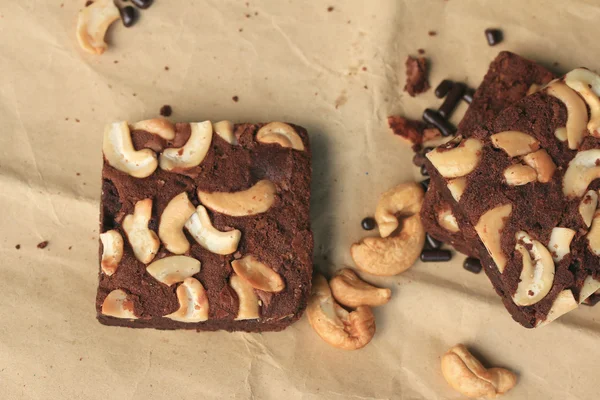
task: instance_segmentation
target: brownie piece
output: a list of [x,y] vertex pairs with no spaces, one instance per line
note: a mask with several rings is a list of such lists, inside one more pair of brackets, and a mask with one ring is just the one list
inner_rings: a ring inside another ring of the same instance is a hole
[[406,68],[406,83],[404,89],[412,98],[419,94],[426,92],[430,87],[428,80],[428,66],[426,58],[422,57],[415,58],[410,56],[406,60],[405,64]]
[[588,70],[578,69],[500,112],[496,118],[469,131],[468,138],[460,138],[427,154],[433,179],[447,184],[439,188],[447,202],[457,202],[452,209],[464,230],[466,240],[476,248],[487,275],[514,319],[526,327],[531,328],[552,320],[576,307],[600,287],[600,213],[597,209],[600,171],[600,141],[598,133],[599,120],[597,107],[600,90],[600,77]]
[[[534,85],[542,85],[554,78],[553,74],[541,66],[510,52],[504,51],[499,53],[490,65],[489,69],[474,95],[471,103],[458,127],[458,134],[465,137],[469,136],[471,131],[490,120],[503,109],[523,98]],[[464,233],[459,221],[454,225],[442,225],[449,219],[452,224],[452,203],[446,202],[440,194],[436,180],[432,179],[421,210],[422,221],[426,231],[433,237],[439,240],[452,245],[456,250],[473,257],[477,257],[477,253],[472,245],[465,240]],[[445,216],[445,220],[439,216]]]
[[103,324],[137,328],[217,330],[258,332],[281,330],[300,318],[306,307],[311,288],[313,237],[310,226],[311,151],[307,131],[299,126],[277,122],[266,124],[232,124],[227,121],[172,124],[163,118],[137,122],[130,127],[124,122],[107,125],[104,136],[104,157],[100,225],[101,235],[99,285],[96,300],[97,318]]

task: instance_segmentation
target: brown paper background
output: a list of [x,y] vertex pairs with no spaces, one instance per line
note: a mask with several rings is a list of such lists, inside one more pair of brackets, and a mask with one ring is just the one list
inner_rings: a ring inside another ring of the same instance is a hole
[[[508,49],[562,71],[578,66],[600,68],[600,7],[596,1],[355,0],[307,1],[295,0],[206,1],[158,0],[130,30],[117,23],[109,33],[110,48],[102,57],[81,53],[74,38],[76,14],[84,1],[0,0],[0,315],[0,399],[388,399],[459,399],[440,376],[439,356],[457,341],[470,345],[490,364],[513,368],[519,375],[519,384],[505,399],[597,399],[600,308],[583,307],[540,330],[526,330],[511,320],[485,276],[464,272],[460,254],[450,263],[418,264],[400,276],[372,281],[393,289],[393,301],[376,310],[377,335],[365,349],[349,353],[329,347],[313,332],[305,318],[283,332],[266,334],[171,332],[104,327],[95,320],[94,304],[97,280],[98,226],[102,129],[106,122],[123,119],[133,121],[156,116],[163,103],[173,105],[173,120],[292,121],[309,128],[314,151],[313,224],[315,235],[315,263],[326,273],[352,263],[348,246],[364,235],[359,220],[373,212],[379,193],[395,184],[421,178],[411,163],[411,150],[387,130],[385,117],[393,112],[417,118],[425,107],[440,104],[431,91],[415,100],[403,93],[405,56],[424,47],[432,65],[432,85],[447,77],[477,85],[497,51]],[[489,27],[502,27],[506,40],[499,46],[488,48],[482,31]],[[35,248],[43,239],[51,242],[45,250]]]

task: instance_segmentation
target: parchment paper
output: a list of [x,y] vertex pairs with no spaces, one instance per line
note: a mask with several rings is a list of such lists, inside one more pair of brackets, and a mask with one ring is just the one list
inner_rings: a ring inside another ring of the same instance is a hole
[[[600,67],[600,7],[596,1],[355,0],[307,1],[295,0],[206,1],[158,0],[130,30],[116,22],[109,34],[110,49],[101,57],[82,54],[74,38],[76,14],[85,1],[0,0],[0,341],[0,399],[457,399],[462,397],[447,386],[440,373],[439,356],[458,341],[468,344],[489,365],[509,367],[519,374],[519,384],[505,399],[597,399],[600,307],[582,307],[541,330],[526,330],[511,320],[484,274],[474,275],[461,269],[463,257],[457,254],[451,263],[420,264],[398,277],[370,280],[394,290],[391,303],[376,310],[377,335],[363,351],[347,352],[330,347],[315,334],[305,318],[283,332],[269,334],[170,332],[105,327],[96,322],[94,304],[97,280],[98,226],[102,130],[105,123],[122,119],[133,121],[156,116],[163,103],[174,107],[173,120],[291,121],[309,128],[314,152],[313,220],[316,267],[327,274],[343,266],[353,266],[348,247],[363,236],[360,219],[373,213],[379,193],[398,183],[421,178],[411,163],[411,149],[387,130],[386,115],[397,114],[417,118],[425,107],[439,105],[432,92],[414,99],[403,93],[405,57],[423,47],[432,64],[431,85],[447,77],[477,86],[493,57],[502,49],[511,50],[563,72],[577,66]],[[506,38],[500,46],[488,47],[483,32],[488,27],[502,27]],[[44,239],[50,242],[46,249],[35,248]]]

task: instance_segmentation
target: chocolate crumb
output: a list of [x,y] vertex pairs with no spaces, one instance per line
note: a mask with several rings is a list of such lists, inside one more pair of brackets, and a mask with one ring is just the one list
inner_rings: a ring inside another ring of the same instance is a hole
[[437,34],[437,32],[433,30],[432,30],[428,32],[428,35],[431,36],[436,36]]
[[362,71],[367,71],[367,67],[363,66],[362,69]]
[[67,117],[65,117],[65,121],[69,121],[69,118]]
[[416,51],[418,51],[418,53],[422,55],[425,54],[425,50],[421,48],[420,48]]
[[232,99],[234,102],[238,102],[239,101],[239,97],[236,95],[237,96],[233,96]]
[[249,14],[245,14],[246,19],[247,18],[250,18],[252,16]]
[[80,120],[76,118],[75,120],[78,124],[80,121]]
[[427,60],[423,57],[416,58],[409,56],[406,60],[405,64],[406,68],[406,84],[404,89],[412,98],[419,94],[427,91],[430,87],[428,80],[428,67]]
[[78,172],[76,172],[76,176],[80,176],[81,174]]
[[328,12],[331,12],[335,9],[334,8],[333,6],[329,6],[327,9]]
[[43,249],[47,247],[49,243],[49,241],[45,241],[38,243],[37,246],[38,249]]
[[165,66],[164,69],[165,71],[169,71],[169,66]]
[[118,64],[119,61],[118,60],[114,60],[113,62],[114,64]]
[[18,243],[15,247],[15,249],[19,250],[21,247],[20,243],[19,245]]
[[243,32],[243,28],[239,28],[239,32]]
[[160,115],[166,117],[168,117],[172,115],[172,107],[169,105],[163,105],[160,110]]
[[72,248],[72,246],[70,246],[69,245],[68,250],[71,250]]
[[93,4],[93,1],[92,0],[88,0],[87,2],[86,0],[85,7],[91,6],[89,5]]
[[131,94],[135,97],[137,96],[137,93],[135,93]]
[[364,89],[368,89],[368,86],[366,85],[364,85]]
[[254,15],[257,16],[258,16],[258,12],[255,12]]

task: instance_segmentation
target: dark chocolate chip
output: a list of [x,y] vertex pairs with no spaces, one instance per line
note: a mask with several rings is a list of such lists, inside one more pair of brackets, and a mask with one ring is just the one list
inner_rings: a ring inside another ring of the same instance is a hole
[[425,191],[427,191],[429,187],[430,181],[430,179],[427,179],[420,182],[420,183],[424,190]]
[[438,111],[441,116],[447,119],[449,119],[454,111],[458,105],[464,94],[466,89],[466,85],[459,82],[455,82],[452,86],[445,99]]
[[414,165],[418,167],[422,167],[424,165],[425,159],[425,155],[420,152],[418,152],[413,156],[413,160],[412,161]]
[[454,134],[456,130],[454,126],[453,126],[445,119],[435,110],[431,109],[426,109],[424,112],[422,117],[425,122],[434,126],[441,132],[444,137],[449,136]]
[[426,236],[426,246],[430,249],[438,249],[442,247],[443,243],[443,242],[436,239],[431,236],[427,233]]
[[442,98],[446,96],[451,89],[453,85],[453,81],[445,79],[437,86],[434,93],[436,97],[441,99]]
[[470,88],[467,88],[463,96],[463,100],[469,104],[473,101],[473,97],[475,92],[475,90]]
[[377,225],[375,219],[371,217],[366,217],[361,221],[361,225],[363,229],[368,231],[373,230],[376,226]]
[[152,5],[153,1],[154,0],[132,0],[132,3],[138,7],[142,9],[146,9],[148,8]]
[[429,176],[429,174],[425,166],[426,165],[422,165],[420,170],[421,174],[421,175],[425,176]]
[[436,250],[424,250],[421,252],[420,259],[423,262],[437,262],[448,261],[452,259],[452,254],[450,250],[434,249]]
[[476,274],[480,273],[482,269],[482,265],[478,259],[471,257],[469,257],[464,260],[463,267],[466,270]]
[[493,46],[499,43],[503,40],[503,34],[502,30],[489,28],[485,30],[485,35],[489,46]]
[[130,27],[136,22],[137,18],[137,11],[134,7],[130,6],[127,6],[119,9],[120,13],[123,24],[126,27]]

